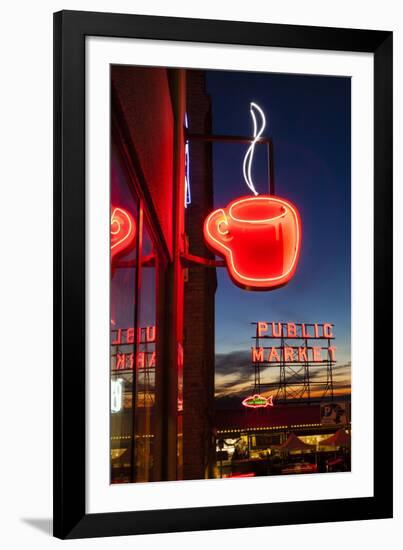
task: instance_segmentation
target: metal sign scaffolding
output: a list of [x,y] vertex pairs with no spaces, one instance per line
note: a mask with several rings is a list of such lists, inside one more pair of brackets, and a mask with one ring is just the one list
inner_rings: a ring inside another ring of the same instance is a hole
[[[311,334],[317,329],[317,324],[308,323],[304,324],[298,323],[293,324],[296,328],[296,334],[292,338],[288,337],[287,327],[289,323],[275,323],[279,329],[280,335],[266,334],[261,334],[259,330],[259,323],[254,322],[256,329],[255,336],[250,337],[254,340],[254,348],[260,351],[260,359],[252,362],[252,366],[254,370],[254,392],[260,394],[262,390],[273,390],[273,397],[276,401],[299,400],[321,400],[325,399],[333,401],[334,396],[333,379],[333,367],[336,363],[334,357],[332,343],[334,336],[315,336]],[[269,381],[261,375],[268,374],[275,368],[279,370],[278,375],[275,380]],[[321,349],[321,359],[311,360],[308,352]],[[270,353],[274,354],[275,360],[268,359]],[[306,350],[301,358],[301,348]],[[313,345],[321,342],[321,346]]]

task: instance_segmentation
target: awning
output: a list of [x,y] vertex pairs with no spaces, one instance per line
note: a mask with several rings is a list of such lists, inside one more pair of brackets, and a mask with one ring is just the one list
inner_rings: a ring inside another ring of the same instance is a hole
[[351,438],[350,434],[346,433],[344,429],[340,429],[328,438],[324,440],[320,441],[319,445],[322,446],[345,447],[350,447],[351,443]]
[[281,451],[307,450],[315,450],[317,446],[313,445],[307,444],[300,439],[292,432],[287,439],[282,445],[277,445],[273,447]]

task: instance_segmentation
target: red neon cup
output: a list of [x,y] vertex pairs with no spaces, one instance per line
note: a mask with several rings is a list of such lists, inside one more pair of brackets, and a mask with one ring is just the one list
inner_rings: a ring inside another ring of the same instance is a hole
[[272,195],[261,195],[254,197],[242,197],[233,201],[225,208],[221,208],[214,211],[205,219],[204,232],[205,241],[212,250],[225,258],[230,276],[237,285],[243,288],[258,290],[269,290],[285,285],[294,275],[298,263],[300,252],[302,231],[300,216],[295,206],[287,200]]
[[126,209],[119,207],[111,207],[111,260],[123,253],[127,248],[131,246],[134,241],[136,232],[136,224],[134,218]]

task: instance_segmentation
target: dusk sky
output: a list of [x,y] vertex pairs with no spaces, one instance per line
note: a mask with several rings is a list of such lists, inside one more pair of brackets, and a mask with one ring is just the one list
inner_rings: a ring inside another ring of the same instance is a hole
[[[254,321],[334,323],[336,354],[335,382],[342,392],[348,391],[350,380],[350,179],[350,79],[334,77],[207,71],[207,89],[212,101],[213,134],[252,135],[252,125],[248,104],[253,100],[265,111],[267,125],[263,135],[273,138],[276,195],[290,200],[298,207],[302,222],[302,249],[298,268],[294,277],[285,287],[269,292],[249,292],[240,289],[232,283],[225,269],[217,269],[218,285],[216,296],[216,395],[244,392],[251,386],[250,347],[252,343],[253,328],[250,323]],[[215,144],[214,149],[214,199],[216,207],[224,206],[237,197],[251,194],[243,179],[242,164],[247,145],[227,144]],[[252,171],[256,188],[259,193],[268,193],[267,151],[265,146],[257,145]]]

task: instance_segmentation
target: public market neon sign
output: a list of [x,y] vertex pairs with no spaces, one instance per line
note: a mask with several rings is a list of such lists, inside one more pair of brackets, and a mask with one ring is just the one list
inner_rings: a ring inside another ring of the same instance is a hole
[[[287,284],[295,274],[301,250],[302,228],[300,216],[296,206],[286,199],[271,195],[258,195],[254,185],[251,168],[255,146],[262,134],[266,123],[263,111],[255,103],[251,103],[251,112],[254,128],[254,138],[245,155],[243,166],[243,173],[246,184],[254,195],[237,198],[229,203],[226,207],[216,209],[207,216],[204,225],[204,239],[212,251],[225,259],[228,272],[233,282],[242,288],[253,290],[271,290]],[[258,129],[256,113],[261,116],[261,125]]]
[[[336,346],[331,344],[334,339],[333,328],[333,324],[328,323],[264,322],[260,321],[256,323],[256,339],[260,344],[251,347],[251,359],[252,363],[266,363],[277,364],[282,363],[291,364],[310,363],[323,364],[328,362],[333,363],[336,361]],[[281,345],[260,345],[265,342],[278,339],[282,340]],[[291,340],[296,340],[298,345],[291,345]],[[310,345],[310,341],[316,341]]]
[[[154,324],[149,326],[141,327],[118,328],[113,332],[113,336],[111,340],[111,345],[117,347],[115,358],[111,368],[112,371],[124,371],[138,369],[142,369],[155,368],[156,364],[156,353],[154,349],[156,341],[156,328]],[[132,352],[122,351],[126,346],[134,344],[136,342],[143,347],[143,351]],[[147,350],[148,345],[153,349]]]
[[135,354],[133,353],[117,353],[115,365],[111,369],[112,371],[133,370],[136,365],[136,369],[144,369],[155,368],[156,364],[156,355],[155,351],[146,352],[144,351],[140,351]]

